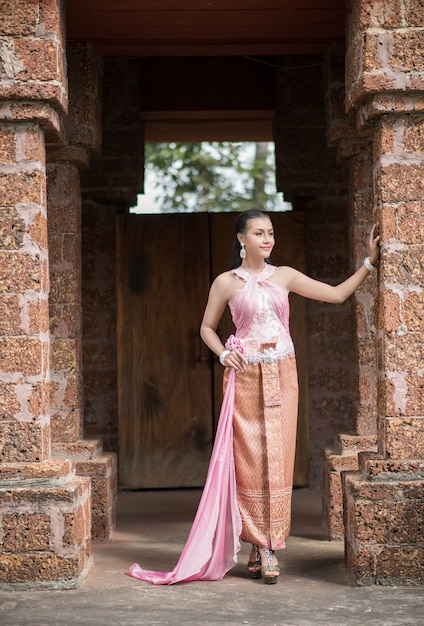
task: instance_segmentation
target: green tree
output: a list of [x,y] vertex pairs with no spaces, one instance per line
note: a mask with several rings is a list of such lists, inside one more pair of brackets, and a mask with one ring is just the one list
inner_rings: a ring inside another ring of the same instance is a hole
[[155,177],[156,200],[164,212],[207,211],[240,211],[254,208],[273,210],[280,208],[281,200],[275,192],[275,168],[271,142],[252,143],[203,142],[195,143],[146,144],[146,173],[153,172]]

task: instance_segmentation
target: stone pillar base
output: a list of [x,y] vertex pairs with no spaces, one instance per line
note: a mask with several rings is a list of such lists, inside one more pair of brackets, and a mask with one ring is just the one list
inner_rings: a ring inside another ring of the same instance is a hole
[[359,458],[361,471],[343,474],[345,539],[347,568],[358,585],[382,584],[387,585],[422,585],[424,581],[424,461],[371,460],[369,455],[365,454]]
[[117,465],[116,456],[113,452],[104,453],[101,440],[81,440],[73,443],[53,443],[52,448],[52,453],[55,458],[70,459],[76,463],[76,475],[90,478],[92,485],[92,527],[91,531],[93,540],[101,540],[109,538],[111,531],[115,528],[117,488]]
[[376,438],[371,436],[347,435],[339,435],[337,439],[333,444],[323,448],[322,453],[323,458],[321,487],[322,497],[322,522],[330,540],[340,540],[344,539],[345,532],[343,518],[343,507],[342,472],[359,470],[358,453],[365,450],[376,450]]
[[[53,472],[54,464],[50,463],[50,468],[45,468],[47,473],[38,478],[1,478],[0,483],[0,535],[1,539],[0,568],[0,589],[70,589],[78,587],[92,565],[92,548],[90,532],[91,522],[91,487],[89,478],[79,477],[72,474],[66,477],[48,477],[46,474]],[[22,464],[23,475],[35,472]]]

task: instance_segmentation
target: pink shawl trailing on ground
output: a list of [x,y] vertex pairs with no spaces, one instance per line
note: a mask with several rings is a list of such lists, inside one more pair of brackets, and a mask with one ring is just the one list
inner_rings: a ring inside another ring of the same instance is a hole
[[220,580],[237,562],[236,556],[240,548],[241,521],[236,501],[236,491],[233,452],[232,419],[234,404],[234,385],[235,371],[231,369],[223,401],[216,436],[204,489],[189,536],[175,568],[170,572],[159,572],[144,570],[137,564],[132,565],[127,574],[135,578],[157,584],[171,584],[199,580]]
[[[156,584],[170,584],[200,580],[221,580],[228,571],[236,565],[240,544],[242,525],[236,498],[236,482],[233,451],[233,434],[232,423],[234,408],[235,386],[235,370],[231,368],[229,374],[220,414],[216,436],[203,492],[189,536],[175,568],[169,572],[160,572],[142,569],[137,563],[133,564],[126,573],[134,578]],[[233,319],[237,329],[237,338],[244,338],[251,324],[256,310],[257,296],[257,283],[260,282],[271,294],[274,308],[284,326],[288,328],[288,310],[281,303],[281,289],[266,280],[275,270],[275,266],[267,266],[262,274],[248,275],[246,284],[235,303],[233,313]]]

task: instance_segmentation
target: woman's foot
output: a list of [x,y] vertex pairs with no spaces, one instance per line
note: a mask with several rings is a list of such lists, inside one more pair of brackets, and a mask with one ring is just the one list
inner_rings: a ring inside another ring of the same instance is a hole
[[251,551],[247,568],[250,575],[252,579],[257,579],[261,578],[261,556],[257,545],[252,545],[252,549]]
[[261,574],[264,579],[264,584],[274,584],[277,582],[280,570],[277,559],[273,551],[267,548],[260,548],[259,550],[261,558]]

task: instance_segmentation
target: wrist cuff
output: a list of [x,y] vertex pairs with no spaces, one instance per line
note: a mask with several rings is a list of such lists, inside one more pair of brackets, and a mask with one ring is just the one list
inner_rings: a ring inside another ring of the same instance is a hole
[[232,351],[227,349],[222,352],[219,357],[219,362],[220,360],[221,365],[225,366],[225,365],[224,361],[226,357],[226,356]]
[[375,271],[376,270],[376,266],[373,265],[370,260],[370,257],[366,257],[363,263],[367,270],[371,272]]

